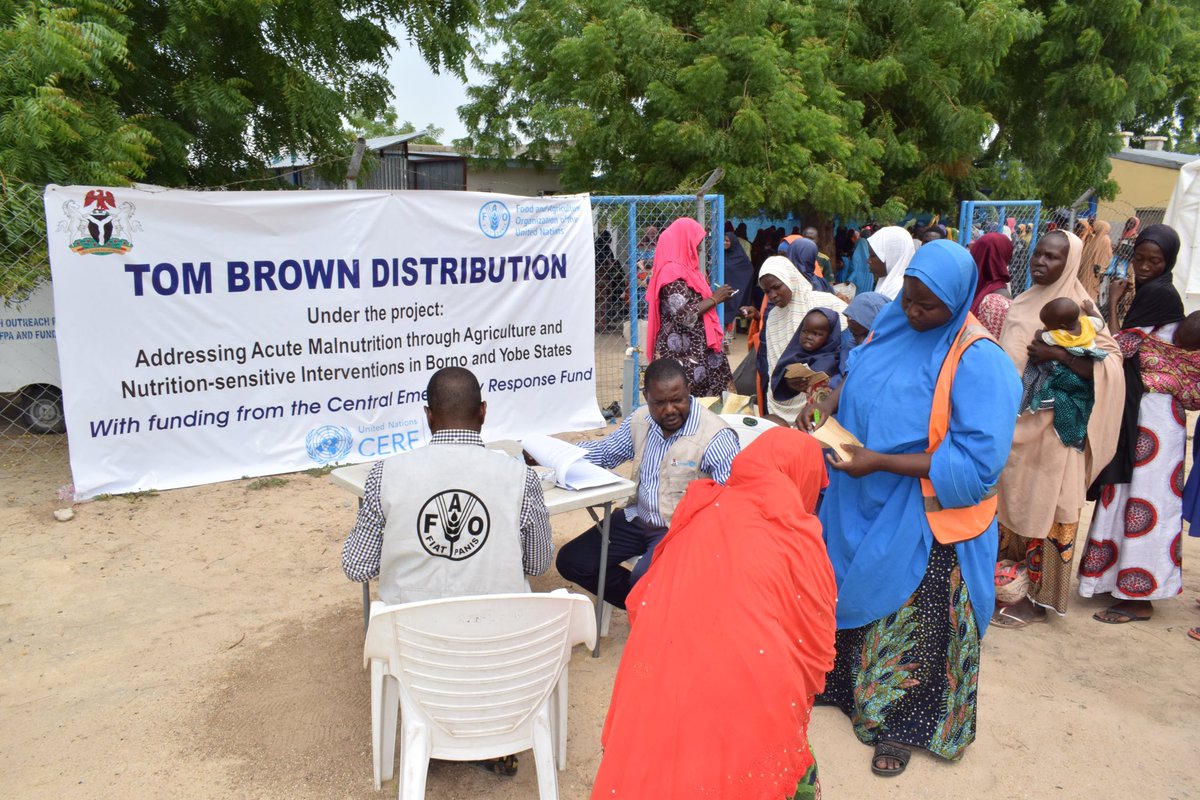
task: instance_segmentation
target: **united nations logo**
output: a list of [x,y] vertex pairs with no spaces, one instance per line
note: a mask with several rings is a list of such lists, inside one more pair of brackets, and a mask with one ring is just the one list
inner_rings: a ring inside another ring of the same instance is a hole
[[344,427],[327,425],[313,429],[307,434],[305,442],[307,453],[312,460],[321,464],[326,464],[340,460],[348,454],[353,444],[352,434]]
[[487,508],[476,495],[464,490],[448,490],[435,495],[425,502],[418,515],[417,532],[422,546],[430,555],[458,561],[468,558],[480,550],[487,539],[490,529],[490,517]]
[[508,230],[510,223],[510,213],[506,205],[499,201],[489,201],[479,208],[479,226],[482,232],[490,238],[495,239],[501,238]]
[[57,231],[66,232],[71,240],[69,247],[76,253],[102,255],[128,253],[133,247],[133,233],[142,230],[142,224],[134,218],[135,206],[128,201],[118,204],[112,191],[104,189],[92,189],[85,196],[83,209],[73,198],[62,205],[66,219],[59,222]]

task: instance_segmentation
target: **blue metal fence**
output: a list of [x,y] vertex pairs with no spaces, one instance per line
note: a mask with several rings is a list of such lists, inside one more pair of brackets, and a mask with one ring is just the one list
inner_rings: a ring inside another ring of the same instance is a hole
[[1010,231],[1014,244],[1013,258],[1010,263],[1010,290],[1014,296],[1028,288],[1030,284],[1029,262],[1041,231],[1041,200],[1017,200],[977,201],[971,200],[961,202],[959,225],[959,243],[968,247],[976,238],[992,229],[1001,231],[1011,218],[1017,226],[1028,225],[1028,241],[1015,229]]

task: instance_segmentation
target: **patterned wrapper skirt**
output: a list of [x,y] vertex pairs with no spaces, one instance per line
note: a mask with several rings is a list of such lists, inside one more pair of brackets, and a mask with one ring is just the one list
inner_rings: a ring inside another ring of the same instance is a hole
[[1025,563],[1030,583],[1028,598],[1037,605],[1054,609],[1060,616],[1067,613],[1073,573],[1073,563],[1078,525],[1077,523],[1053,523],[1045,538],[1028,538],[1020,536],[1003,525],[999,525],[1000,542],[998,558]]
[[1182,406],[1169,394],[1148,393],[1143,396],[1140,407],[1138,435],[1135,448],[1135,466],[1130,484],[1105,485],[1095,507],[1086,545],[1080,565],[1080,594],[1085,597],[1107,592],[1117,599],[1156,600],[1175,596],[1182,591],[1182,504],[1186,440],[1185,413]]
[[898,611],[860,628],[838,630],[835,666],[827,676],[825,693],[818,700],[839,706],[850,718],[858,738],[867,745],[885,741],[923,748],[946,759],[958,758],[975,737],[980,640],[967,589],[953,547],[934,543],[922,583]]

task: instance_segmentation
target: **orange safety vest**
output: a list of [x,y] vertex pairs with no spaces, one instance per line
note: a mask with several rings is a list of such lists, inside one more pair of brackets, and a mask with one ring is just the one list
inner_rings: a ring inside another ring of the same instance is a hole
[[[995,486],[977,505],[958,508],[944,508],[939,501],[931,480],[924,478],[920,480],[926,516],[935,539],[942,544],[952,544],[976,537],[986,530],[996,515],[997,501]],[[969,313],[943,363],[935,386],[930,417],[927,453],[932,454],[943,441],[948,431],[951,414],[951,392],[956,371],[963,354],[972,343],[981,339],[995,340],[973,314]]]

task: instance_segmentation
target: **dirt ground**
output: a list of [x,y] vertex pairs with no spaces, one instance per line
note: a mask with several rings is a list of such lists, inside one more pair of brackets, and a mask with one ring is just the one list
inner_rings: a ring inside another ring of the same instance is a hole
[[[362,621],[359,588],[340,573],[340,545],[354,517],[355,501],[326,477],[295,474],[262,487],[249,480],[80,504],[72,521],[55,522],[56,490],[71,480],[62,442],[40,446],[32,457],[0,456],[0,720],[0,795],[16,798],[370,798],[395,795],[395,780],[376,793],[372,788],[368,675],[361,668]],[[811,730],[826,798],[959,798],[972,795],[1011,798],[1200,798],[1194,735],[1200,714],[1200,644],[1185,637],[1187,627],[1200,625],[1200,577],[1191,569],[1182,597],[1158,604],[1152,622],[1120,626],[1099,625],[1089,617],[1104,601],[1075,599],[1070,615],[1022,631],[990,629],[984,643],[977,741],[958,764],[919,755],[899,779],[876,778],[868,771],[869,749],[858,743],[841,712],[818,707]],[[571,664],[568,769],[558,777],[563,800],[586,798],[600,759],[599,735],[628,626],[618,612],[600,660],[578,647]],[[427,797],[536,798],[533,759],[527,753],[517,778],[500,778],[463,764],[433,763]],[[556,543],[562,543],[588,525],[584,512],[554,517]],[[1200,540],[1184,537],[1185,562],[1200,560]],[[533,583],[536,591],[566,585],[554,571]]]

